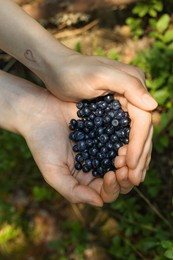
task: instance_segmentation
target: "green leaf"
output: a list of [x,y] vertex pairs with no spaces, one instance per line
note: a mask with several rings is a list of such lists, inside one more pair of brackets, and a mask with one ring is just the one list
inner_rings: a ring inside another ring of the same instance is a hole
[[170,30],[166,31],[166,32],[163,37],[163,41],[166,43],[173,41],[173,30]]
[[173,259],[173,248],[169,249],[165,252],[164,256],[165,255],[168,259]]
[[160,105],[163,105],[169,97],[169,92],[167,88],[162,88],[164,89],[159,90],[154,93],[153,94],[154,97]]
[[160,18],[157,23],[157,30],[161,32],[162,32],[167,29],[170,21],[170,16],[167,14],[163,14]]
[[159,2],[160,1],[156,1],[156,3],[154,7],[156,11],[157,10],[159,12],[163,10],[163,3],[161,1]]
[[161,242],[161,246],[166,249],[169,249],[173,247],[173,242],[169,240],[164,240]]
[[156,17],[157,16],[157,12],[153,9],[151,9],[150,8],[149,13],[151,17]]

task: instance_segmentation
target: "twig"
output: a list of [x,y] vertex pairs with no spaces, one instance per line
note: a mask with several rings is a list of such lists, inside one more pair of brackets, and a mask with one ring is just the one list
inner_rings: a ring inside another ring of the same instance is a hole
[[54,37],[57,39],[66,38],[81,34],[89,30],[98,24],[99,21],[97,20],[95,20],[90,23],[81,28],[72,30],[65,31],[54,34]]
[[157,208],[152,205],[152,204],[144,195],[136,186],[134,189],[138,194],[146,203],[155,213],[159,218],[163,220],[164,223],[172,229],[172,227],[169,222],[157,209]]

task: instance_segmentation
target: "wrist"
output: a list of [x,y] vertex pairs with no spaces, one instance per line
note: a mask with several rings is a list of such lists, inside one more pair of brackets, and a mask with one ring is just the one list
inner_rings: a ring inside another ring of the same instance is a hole
[[14,76],[0,70],[0,127],[4,129],[21,135],[25,137],[27,132],[29,128],[31,129],[35,118],[44,105],[44,101],[45,101],[48,95],[47,90],[40,87],[37,87],[31,83],[27,81]]

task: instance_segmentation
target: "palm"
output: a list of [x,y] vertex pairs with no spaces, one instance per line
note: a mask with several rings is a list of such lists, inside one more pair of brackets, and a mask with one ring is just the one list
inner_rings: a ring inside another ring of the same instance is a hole
[[[103,203],[102,200],[106,201],[110,201],[116,198],[119,193],[119,187],[114,173],[110,174],[104,180],[100,178],[94,178],[91,173],[85,173],[75,170],[74,165],[74,154],[72,151],[72,145],[73,145],[69,139],[69,129],[68,127],[70,119],[76,117],[76,107],[74,103],[64,102],[58,100],[50,94],[49,94],[45,104],[39,103],[42,108],[40,113],[39,111],[39,116],[35,116],[36,120],[33,120],[32,129],[29,135],[26,136],[26,140],[35,160],[47,182],[69,200],[73,202],[84,202],[101,205]],[[108,194],[106,194],[105,188],[108,189]],[[38,101],[37,106],[38,108]]]

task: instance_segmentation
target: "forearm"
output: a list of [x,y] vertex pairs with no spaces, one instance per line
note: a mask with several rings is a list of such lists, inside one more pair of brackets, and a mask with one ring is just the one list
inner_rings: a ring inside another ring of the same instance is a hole
[[9,74],[0,70],[0,128],[2,128],[15,133],[23,134],[27,125],[28,121],[32,121],[30,119],[34,117],[34,114],[38,112],[36,108],[34,107],[33,103],[38,103],[37,98],[44,94],[46,90],[39,88],[25,80],[19,78]]
[[32,18],[28,15],[16,4],[11,0],[0,0],[0,48],[14,57],[21,62],[39,76],[43,79],[45,73],[48,73],[47,68],[52,59],[61,60],[70,50],[61,44],[38,23]]

